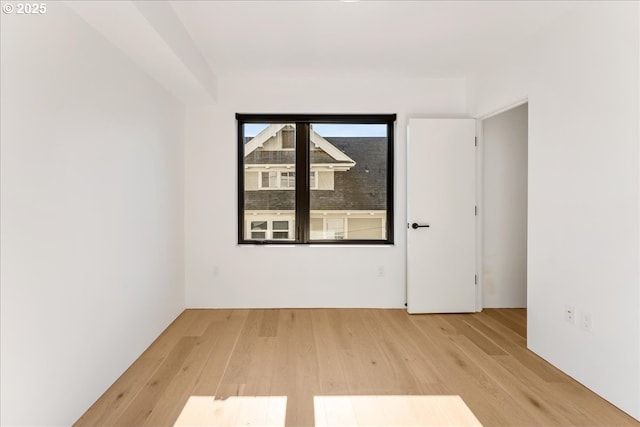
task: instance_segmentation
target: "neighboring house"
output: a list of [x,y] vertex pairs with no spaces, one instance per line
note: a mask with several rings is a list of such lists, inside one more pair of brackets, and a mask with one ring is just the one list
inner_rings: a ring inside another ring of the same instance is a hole
[[[386,239],[386,201],[387,137],[323,137],[311,130],[310,171],[310,235],[312,240],[333,239]],[[245,143],[245,237],[252,240],[273,239],[294,239],[295,193],[295,133],[293,124],[272,124]]]

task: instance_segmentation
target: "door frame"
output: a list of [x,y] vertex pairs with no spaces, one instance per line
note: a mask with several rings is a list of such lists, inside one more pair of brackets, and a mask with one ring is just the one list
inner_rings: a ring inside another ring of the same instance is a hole
[[483,176],[484,159],[483,121],[497,115],[518,107],[529,102],[528,96],[505,106],[482,115],[475,116],[477,145],[476,150],[476,203],[477,207],[476,226],[476,269],[477,275],[476,298],[476,311],[479,312],[483,310],[484,306],[483,293],[484,275],[482,269],[484,258],[483,247],[484,231],[482,226],[484,215],[483,204],[484,200],[483,187],[484,187]]

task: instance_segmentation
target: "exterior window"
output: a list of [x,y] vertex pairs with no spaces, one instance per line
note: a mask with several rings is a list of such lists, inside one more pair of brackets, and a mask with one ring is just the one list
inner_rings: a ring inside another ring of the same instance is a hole
[[289,239],[289,222],[287,221],[273,221],[273,239]]
[[261,220],[257,221],[249,221],[248,224],[251,234],[251,240],[261,241],[268,240],[290,240],[292,235],[291,228],[292,221],[286,220]]
[[284,172],[270,171],[268,172],[261,172],[261,187],[259,188],[266,189],[295,189],[295,172]]
[[276,188],[277,186],[277,172],[262,172],[262,187],[265,188]]
[[251,221],[251,239],[262,240],[266,239],[267,233],[267,221]]
[[309,184],[310,189],[317,189],[317,172],[315,171],[310,171]]
[[[334,243],[393,244],[393,135],[395,115],[257,115],[237,114],[238,128],[238,220],[238,243],[291,243],[312,244]],[[305,172],[296,174],[298,168]]]
[[281,175],[281,182],[280,187],[283,188],[295,188],[295,172],[282,172]]
[[294,149],[295,145],[295,132],[291,129],[284,129],[282,133],[282,148],[285,149]]

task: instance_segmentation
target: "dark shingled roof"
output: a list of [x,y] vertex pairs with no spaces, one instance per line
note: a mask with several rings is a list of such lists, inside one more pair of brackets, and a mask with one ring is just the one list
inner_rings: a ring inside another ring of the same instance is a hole
[[[330,142],[356,162],[356,166],[347,171],[334,173],[334,190],[311,190],[311,210],[386,210],[387,137],[324,137]],[[293,210],[295,206],[295,192],[290,190],[273,190],[265,191],[258,190],[254,191],[245,191],[245,210]],[[294,152],[269,152],[285,154]]]
[[295,210],[295,191],[289,190],[254,190],[252,191],[245,191],[245,210]]

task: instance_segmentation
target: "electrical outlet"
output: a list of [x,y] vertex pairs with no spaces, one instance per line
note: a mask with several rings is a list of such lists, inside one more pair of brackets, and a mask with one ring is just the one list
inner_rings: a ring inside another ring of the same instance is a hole
[[213,271],[213,276],[219,276],[219,267],[218,265],[214,265],[213,268],[212,273]]
[[385,273],[385,271],[384,266],[378,266],[377,271],[378,278],[379,277],[384,277]]
[[582,312],[580,315],[580,323],[581,329],[587,332],[592,332],[592,318],[591,313]]
[[565,305],[564,317],[566,322],[573,324],[575,324],[576,319],[575,318],[576,310],[575,312],[575,307],[570,305]]

